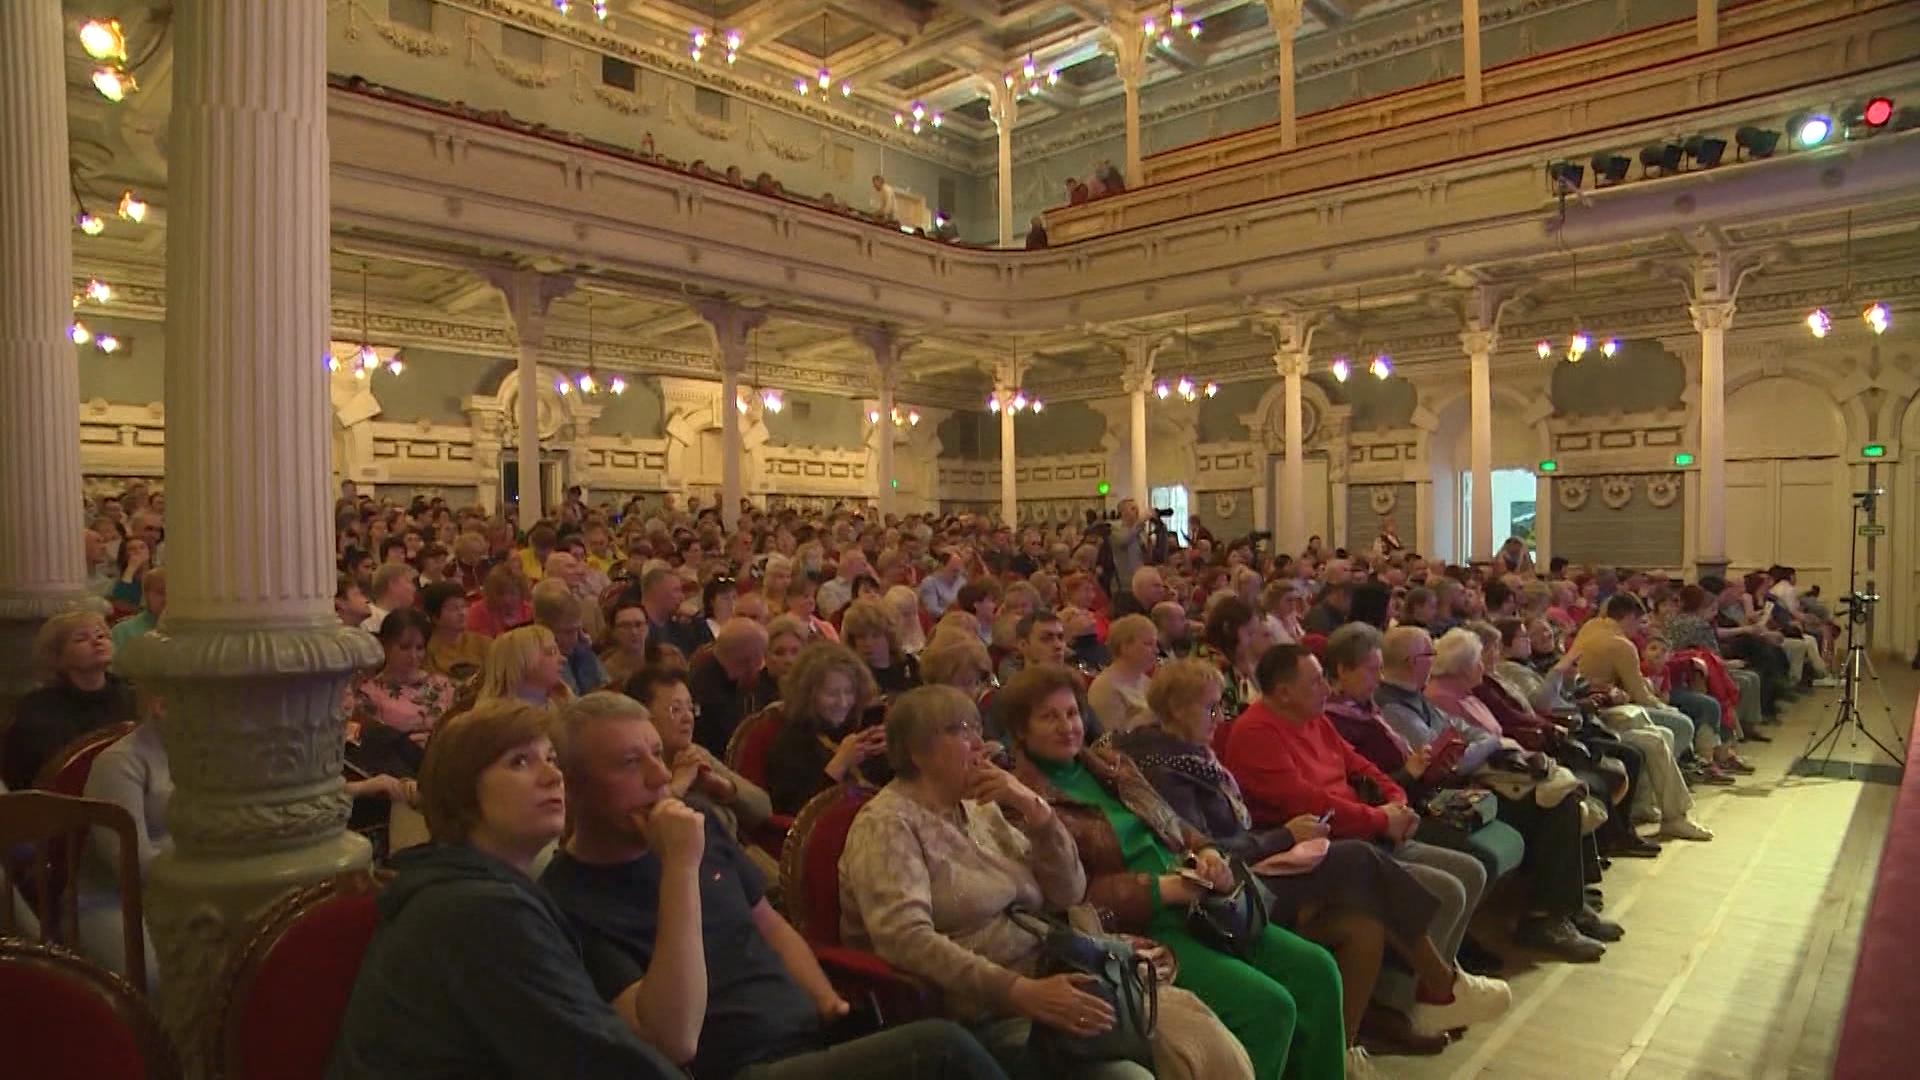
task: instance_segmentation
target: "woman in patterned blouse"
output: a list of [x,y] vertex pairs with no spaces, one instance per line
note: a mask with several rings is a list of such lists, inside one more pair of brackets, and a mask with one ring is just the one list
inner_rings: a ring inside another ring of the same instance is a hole
[[403,608],[390,612],[377,635],[386,655],[382,669],[357,683],[352,690],[353,715],[364,723],[376,722],[408,735],[422,745],[454,700],[454,688],[450,679],[426,668],[427,640],[433,624],[425,613],[413,608]]

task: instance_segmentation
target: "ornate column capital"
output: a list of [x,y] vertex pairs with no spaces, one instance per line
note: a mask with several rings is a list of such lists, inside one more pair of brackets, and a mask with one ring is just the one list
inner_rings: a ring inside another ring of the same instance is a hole
[[1000,78],[983,75],[988,90],[989,116],[1003,138],[1009,138],[1017,121],[1019,109],[1015,88],[1009,86]]
[[766,311],[761,308],[748,308],[733,302],[721,300],[701,300],[692,305],[695,311],[707,324],[713,338],[717,363],[723,373],[737,376],[744,373],[748,365],[749,353],[748,346],[750,334],[766,321]]
[[1461,332],[1459,338],[1465,353],[1470,357],[1478,359],[1490,356],[1497,345],[1497,333],[1493,330],[1474,327],[1469,327]]
[[1269,22],[1278,38],[1283,42],[1290,42],[1303,24],[1304,0],[1264,0]]
[[1109,48],[1115,58],[1117,74],[1128,89],[1137,89],[1145,75],[1147,54],[1143,28],[1137,20],[1130,18],[1114,18],[1105,25]]
[[1310,365],[1310,353],[1304,348],[1297,349],[1283,348],[1273,354],[1276,373],[1284,378],[1302,378],[1308,372]]
[[526,268],[494,268],[484,272],[485,279],[502,293],[521,343],[538,346],[544,337],[545,321],[552,302],[570,293],[574,286],[574,279],[569,275],[549,274]]
[[1736,309],[1734,299],[1719,299],[1697,300],[1689,306],[1689,311],[1697,331],[1704,333],[1711,331],[1725,331],[1730,329]]

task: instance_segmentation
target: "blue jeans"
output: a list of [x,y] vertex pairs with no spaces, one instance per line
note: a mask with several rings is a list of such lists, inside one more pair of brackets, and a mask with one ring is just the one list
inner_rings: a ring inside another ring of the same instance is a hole
[[735,1074],[735,1080],[844,1080],[848,1078],[880,1077],[895,1080],[998,1080],[1003,1075],[993,1056],[966,1028],[947,1020],[922,1020],[890,1028],[818,1051],[799,1054],[779,1060],[754,1064]]
[[1699,691],[1683,688],[1673,688],[1668,695],[1673,706],[1685,714],[1693,724],[1693,745],[1696,752],[1704,757],[1710,755],[1720,742],[1722,718],[1722,709],[1717,699]]
[[[1057,1076],[1041,1066],[1026,1046],[1033,1022],[1020,1016],[994,1020],[974,1027],[973,1033],[1003,1069],[1010,1080],[1153,1080],[1153,1073],[1132,1062],[1118,1061],[1083,1067],[1074,1071],[1071,1076]],[[848,1077],[865,1075],[860,1073],[841,1074]]]
[[1695,725],[1688,715],[1676,709],[1651,706],[1642,706],[1648,719],[1653,723],[1664,728],[1672,734],[1675,759],[1683,760],[1692,753],[1695,736]]

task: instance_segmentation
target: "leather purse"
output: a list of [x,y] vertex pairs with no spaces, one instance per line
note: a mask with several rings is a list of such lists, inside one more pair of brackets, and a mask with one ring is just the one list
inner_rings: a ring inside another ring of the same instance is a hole
[[1216,950],[1246,960],[1251,958],[1269,921],[1265,892],[1245,862],[1237,858],[1229,858],[1228,862],[1234,881],[1233,888],[1226,892],[1207,892],[1188,906],[1187,929],[1201,942]]
[[1014,923],[1039,938],[1041,949],[1036,975],[1042,978],[1060,974],[1092,977],[1093,985],[1083,988],[1107,1002],[1116,1022],[1102,1035],[1080,1036],[1035,1021],[1028,1036],[1028,1048],[1042,1067],[1059,1075],[1073,1075],[1083,1066],[1128,1060],[1150,1071],[1154,1068],[1153,1038],[1158,1018],[1158,982],[1151,960],[1134,949],[1126,939],[1082,934],[1062,920],[1012,907],[1007,913]]

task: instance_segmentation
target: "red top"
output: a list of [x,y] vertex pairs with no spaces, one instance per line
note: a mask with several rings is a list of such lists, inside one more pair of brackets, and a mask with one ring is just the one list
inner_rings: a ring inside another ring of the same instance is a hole
[[1389,824],[1384,810],[1364,802],[1349,783],[1349,777],[1362,776],[1371,781],[1388,802],[1406,802],[1403,790],[1344,740],[1323,714],[1302,725],[1282,719],[1262,701],[1255,701],[1229,727],[1222,762],[1239,782],[1256,827],[1278,826],[1299,815],[1334,812],[1329,823],[1332,837],[1372,839],[1384,835]]

